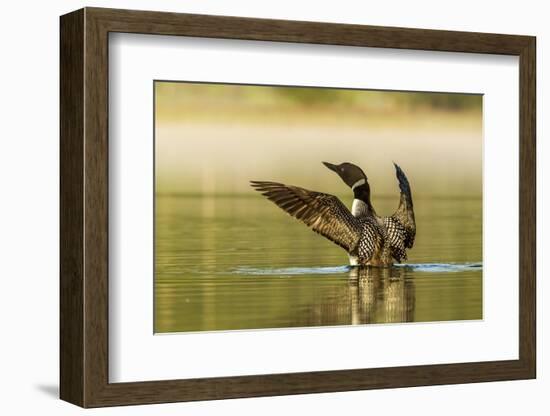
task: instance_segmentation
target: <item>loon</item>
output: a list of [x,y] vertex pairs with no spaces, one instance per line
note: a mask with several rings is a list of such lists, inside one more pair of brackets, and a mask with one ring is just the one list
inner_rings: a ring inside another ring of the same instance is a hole
[[378,266],[385,267],[393,265],[394,260],[399,263],[407,258],[405,249],[413,247],[416,230],[410,185],[402,169],[394,163],[401,193],[399,205],[395,213],[388,217],[378,216],[370,200],[370,188],[367,177],[361,168],[349,162],[336,165],[323,161],[325,166],[337,173],[340,177],[353,191],[354,199],[351,211],[334,195],[309,190],[296,186],[267,181],[251,181],[251,186],[292,216],[303,222],[314,231],[330,240],[347,251],[352,266]]

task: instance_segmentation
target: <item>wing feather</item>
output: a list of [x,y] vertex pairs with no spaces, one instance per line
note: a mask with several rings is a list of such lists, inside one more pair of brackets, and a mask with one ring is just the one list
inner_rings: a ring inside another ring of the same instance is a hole
[[294,186],[285,185],[277,182],[257,181],[251,181],[252,187],[293,217],[301,221],[313,230],[350,252],[356,250],[361,234],[362,226],[360,221],[356,219],[338,198],[332,195],[317,192]]
[[395,213],[391,217],[394,221],[398,222],[401,227],[400,234],[402,234],[403,243],[406,248],[412,248],[415,239],[416,229],[414,210],[413,207],[412,194],[409,182],[404,172],[398,165],[394,163],[395,168],[400,190],[400,200],[399,205]]

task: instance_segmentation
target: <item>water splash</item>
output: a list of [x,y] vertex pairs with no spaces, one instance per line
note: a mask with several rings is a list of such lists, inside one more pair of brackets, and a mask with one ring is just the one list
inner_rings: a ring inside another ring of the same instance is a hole
[[393,266],[398,267],[406,268],[407,270],[423,272],[435,272],[439,273],[454,272],[477,271],[482,271],[482,263],[466,263],[462,264],[442,263],[419,263],[415,264],[397,264]]
[[[265,268],[249,267],[243,266],[231,269],[230,273],[234,274],[262,276],[269,276],[282,275],[286,276],[299,275],[308,275],[315,274],[324,275],[349,273],[354,267],[347,265],[344,266],[308,267]],[[415,264],[397,264],[392,267],[404,268],[408,271],[416,272],[447,273],[471,271],[482,271],[482,263],[467,263],[461,264],[439,263],[417,263]]]
[[268,276],[275,275],[297,275],[320,274],[339,274],[348,272],[353,268],[349,266],[315,267],[298,267],[276,268],[262,268],[248,267],[242,266],[244,267],[238,267],[230,271],[232,274],[255,275],[264,275]]

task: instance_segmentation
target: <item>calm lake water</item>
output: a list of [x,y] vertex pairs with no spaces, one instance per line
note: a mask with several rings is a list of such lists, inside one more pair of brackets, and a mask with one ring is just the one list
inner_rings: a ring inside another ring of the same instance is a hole
[[[173,332],[345,325],[482,319],[482,199],[457,198],[453,199],[415,198],[417,237],[406,264],[384,269],[350,269],[346,252],[312,231],[257,194],[249,196],[226,196],[204,197],[158,195],[156,202],[155,332]],[[397,205],[397,197],[372,201],[380,215],[391,214]],[[352,198],[339,197],[350,207]]]

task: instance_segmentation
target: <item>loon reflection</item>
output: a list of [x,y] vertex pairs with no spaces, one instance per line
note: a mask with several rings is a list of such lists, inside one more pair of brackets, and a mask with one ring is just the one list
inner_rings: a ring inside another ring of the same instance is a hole
[[304,314],[297,318],[292,326],[347,325],[356,325],[374,323],[391,323],[412,322],[415,318],[415,286],[414,281],[410,276],[406,277],[406,268],[388,268],[354,267],[350,269],[348,283],[340,286],[336,291],[329,294],[325,293],[312,305],[306,307]]

